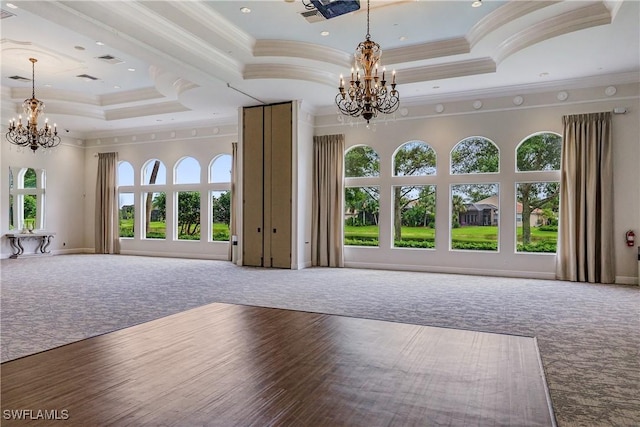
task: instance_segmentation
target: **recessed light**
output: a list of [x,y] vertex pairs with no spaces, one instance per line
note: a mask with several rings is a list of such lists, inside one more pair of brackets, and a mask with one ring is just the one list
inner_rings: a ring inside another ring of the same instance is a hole
[[245,14],[251,13],[251,9],[247,7],[243,7],[239,9],[241,10],[240,11]]
[[435,89],[439,89],[441,87],[439,86],[434,86],[431,88]]
[[52,85],[50,84],[45,84],[44,87],[52,87]]
[[132,72],[137,70],[134,68],[127,68],[129,69],[127,70]]
[[81,46],[77,45],[79,46],[74,46],[74,49],[81,51],[83,51],[86,49],[82,46]]
[[472,7],[476,8],[482,6],[482,0],[476,0],[472,3]]
[[323,31],[319,34],[321,34],[321,36],[328,36],[330,33],[327,31]]
[[15,5],[11,3],[7,3],[6,6],[12,9],[18,9],[18,6]]
[[407,40],[407,36],[403,36],[399,37],[400,42],[401,41],[403,41]]
[[96,41],[96,45],[100,46],[104,46],[104,43],[100,41]]
[[122,88],[118,85],[114,85],[113,88],[115,89],[119,89]]
[[543,72],[539,74],[539,77],[545,77],[549,75],[549,73],[547,72]]

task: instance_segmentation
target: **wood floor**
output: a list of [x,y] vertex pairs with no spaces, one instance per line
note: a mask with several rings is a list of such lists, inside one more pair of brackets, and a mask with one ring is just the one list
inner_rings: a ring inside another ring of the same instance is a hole
[[506,426],[553,426],[535,340],[531,338],[420,326],[294,311],[217,303],[1,364],[1,425],[158,426],[255,426],[278,425],[307,426],[431,426],[435,425]]

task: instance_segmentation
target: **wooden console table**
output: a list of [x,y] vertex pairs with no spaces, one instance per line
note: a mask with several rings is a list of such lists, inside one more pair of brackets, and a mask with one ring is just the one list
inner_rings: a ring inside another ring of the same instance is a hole
[[8,233],[4,235],[9,239],[9,241],[13,250],[13,254],[9,258],[15,259],[20,256],[24,256],[24,248],[21,242],[25,239],[35,239],[39,240],[38,246],[33,254],[28,254],[31,255],[50,254],[51,252],[47,250],[55,234],[54,232],[40,231],[34,231],[29,233]]

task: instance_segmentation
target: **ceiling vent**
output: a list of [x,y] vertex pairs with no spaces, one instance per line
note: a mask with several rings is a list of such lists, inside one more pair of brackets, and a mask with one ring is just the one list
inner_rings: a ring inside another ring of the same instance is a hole
[[301,16],[311,23],[312,23],[324,21],[327,19],[316,9],[300,12]]
[[98,59],[113,65],[117,64],[124,63],[124,61],[114,56],[110,55],[104,55],[96,58]]
[[16,75],[12,76],[11,76],[8,78],[16,81],[25,82],[31,82],[31,79]]
[[80,78],[86,81],[94,81],[98,80],[98,78],[87,74],[82,74],[80,75],[75,76],[79,78]]
[[12,13],[3,9],[0,9],[1,12],[0,19],[2,19],[8,18],[14,16],[16,15]]

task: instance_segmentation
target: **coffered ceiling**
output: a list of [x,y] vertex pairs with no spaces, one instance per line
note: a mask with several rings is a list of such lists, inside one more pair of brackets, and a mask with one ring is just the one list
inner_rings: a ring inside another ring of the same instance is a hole
[[[98,135],[133,128],[235,122],[239,107],[297,99],[311,112],[328,115],[336,110],[333,104],[340,74],[348,75],[353,64],[353,51],[366,34],[366,1],[361,1],[361,10],[330,19],[311,22],[300,14],[306,11],[302,0],[206,1],[22,1],[2,2],[1,40],[2,52],[2,121],[18,114],[20,103],[31,95],[31,57],[37,58],[35,73],[36,96],[45,102],[47,116],[61,126],[80,136]],[[481,7],[473,8],[471,0],[440,1],[372,0],[370,16],[370,35],[383,48],[382,63],[388,70],[396,69],[402,105],[413,105],[436,99],[485,96],[538,88],[561,81],[573,82],[602,80],[604,84],[637,81],[640,68],[640,1],[483,1]]]

